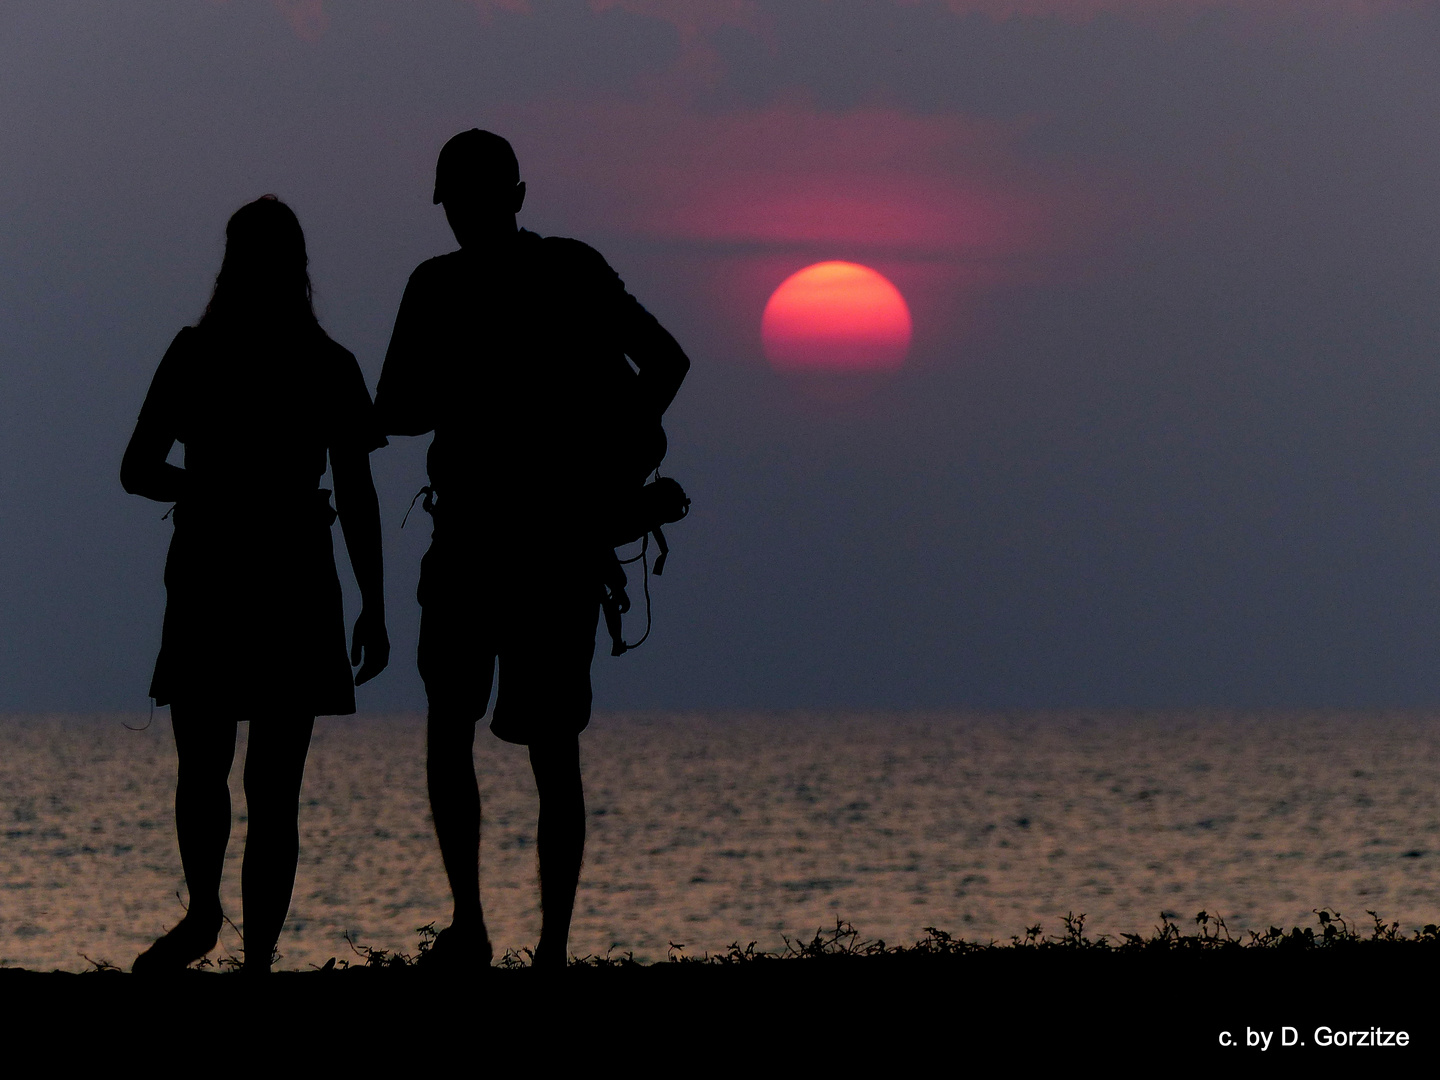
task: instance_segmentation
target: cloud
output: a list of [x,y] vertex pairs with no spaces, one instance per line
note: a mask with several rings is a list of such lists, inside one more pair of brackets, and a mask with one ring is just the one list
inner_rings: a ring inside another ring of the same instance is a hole
[[802,107],[778,106],[759,111],[709,118],[702,139],[685,139],[659,177],[671,174],[678,191],[682,177],[690,183],[683,196],[652,199],[648,225],[660,233],[722,242],[804,246],[843,244],[851,247],[895,249],[911,253],[1005,254],[1035,246],[1044,213],[1032,198],[995,177],[994,159],[1005,136],[956,117],[920,117],[882,109],[863,109],[845,113],[819,113]]
[[[887,0],[894,7],[940,6],[956,16],[983,15],[995,20],[1023,18],[1056,18],[1070,22],[1085,22],[1105,14],[1145,18],[1189,17],[1205,11],[1224,10],[1244,12],[1261,18],[1303,16],[1317,18],[1335,16],[1361,17],[1417,4],[1412,0],[1261,0],[1115,0]],[[603,11],[616,8],[669,21],[684,33],[697,34],[728,26],[755,28],[777,11],[794,5],[794,0],[586,0],[592,11]],[[529,12],[544,0],[470,0],[480,9]],[[885,0],[870,6],[883,9]]]
[[751,30],[762,24],[762,5],[756,0],[588,0],[592,10],[601,12],[616,8],[633,14],[649,16],[665,20],[677,28],[685,40],[690,41],[724,27],[737,27]]
[[[982,14],[996,20],[1019,18],[1056,18],[1070,22],[1086,22],[1103,15],[1118,15],[1150,19],[1188,18],[1202,12],[1222,10],[1240,12],[1257,19],[1289,18],[1299,15],[1309,18],[1362,17],[1393,9],[1416,5],[1405,0],[1262,0],[1258,3],[1254,0],[944,0],[946,7],[956,15]],[[893,0],[898,4],[913,4],[915,0]]]
[[[980,16],[993,22],[1051,20],[1077,24],[1108,16],[1150,22],[1183,23],[1205,13],[1218,12],[1241,16],[1244,26],[1298,18],[1315,24],[1338,20],[1346,22],[1419,6],[1416,0],[1217,0],[887,0],[866,5],[871,19],[884,22],[886,6],[898,9],[932,9],[956,19]],[[773,24],[791,17],[798,5],[796,0],[530,0],[466,0],[487,24],[497,15],[554,17],[567,8],[601,15],[616,11],[673,25],[689,50],[706,50],[709,39],[719,32],[738,30],[766,36]],[[328,31],[330,19],[323,0],[272,0],[295,34],[306,41],[316,41]],[[834,21],[854,21],[844,4],[825,4],[818,6],[819,18]],[[405,17],[420,17],[406,9]]]
[[320,39],[325,33],[329,25],[328,17],[324,9],[323,0],[273,0],[274,4],[296,35],[303,40],[312,42]]
[[879,108],[832,114],[794,103],[735,113],[700,115],[671,106],[609,103],[574,110],[558,125],[553,111],[532,119],[524,109],[512,114],[516,132],[544,132],[539,138],[517,140],[525,173],[539,177],[534,196],[543,199],[546,185],[557,186],[556,200],[583,208],[584,226],[708,244],[768,248],[834,248],[973,258],[1003,257],[1034,249],[1048,242],[1054,199],[1047,199],[1042,178],[1024,176],[1006,148],[1012,132],[952,116],[919,116]]

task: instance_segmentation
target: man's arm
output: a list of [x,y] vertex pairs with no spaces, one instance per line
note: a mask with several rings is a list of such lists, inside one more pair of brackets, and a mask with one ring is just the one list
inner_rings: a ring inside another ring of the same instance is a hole
[[411,277],[404,292],[375,396],[376,413],[383,433],[410,436],[424,434],[434,428],[432,400],[437,388],[428,385],[424,377],[432,348],[432,339],[437,329],[433,323],[433,310],[427,299],[428,291],[423,265]]
[[584,295],[591,298],[596,318],[617,335],[620,345],[638,370],[638,389],[642,402],[652,408],[657,419],[670,406],[690,366],[690,361],[678,343],[626,289],[620,277],[597,251],[580,241],[553,237],[550,242],[562,244],[584,284]]
[[690,361],[677,342],[635,298],[626,293],[621,328],[625,351],[637,368],[639,390],[643,400],[654,409],[656,416],[662,415],[674,399],[690,366]]

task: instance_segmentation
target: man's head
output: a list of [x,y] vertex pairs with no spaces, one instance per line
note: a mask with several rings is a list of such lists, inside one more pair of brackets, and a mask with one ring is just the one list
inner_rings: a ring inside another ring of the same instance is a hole
[[451,227],[462,247],[513,234],[516,228],[514,219],[524,201],[525,186],[519,179],[518,161],[508,141],[498,135],[477,129],[470,129],[451,138],[442,149],[438,158],[433,203],[443,204]]

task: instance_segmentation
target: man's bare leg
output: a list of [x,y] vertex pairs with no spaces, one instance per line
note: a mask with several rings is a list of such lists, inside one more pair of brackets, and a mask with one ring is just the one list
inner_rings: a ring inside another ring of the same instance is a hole
[[536,968],[563,968],[567,962],[568,938],[585,843],[585,810],[577,735],[530,745],[530,757],[540,799],[540,806],[537,842],[540,870],[543,919],[541,937],[534,958]]
[[[454,903],[452,926],[443,932],[445,943],[437,942],[437,958],[441,947],[471,954],[469,958],[489,964],[490,948],[482,911],[479,886],[480,800],[473,759],[476,722],[472,719],[452,716],[431,708],[427,726],[427,781],[433,820]],[[468,958],[456,955],[456,961]]]

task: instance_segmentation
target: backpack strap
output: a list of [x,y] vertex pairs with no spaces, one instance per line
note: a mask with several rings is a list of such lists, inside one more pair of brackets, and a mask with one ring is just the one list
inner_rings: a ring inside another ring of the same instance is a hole
[[627,578],[620,560],[613,550],[609,550],[604,560],[604,567],[601,585],[601,604],[608,632],[612,641],[612,656],[620,656],[631,647],[623,639],[622,616],[632,606],[626,590]]

